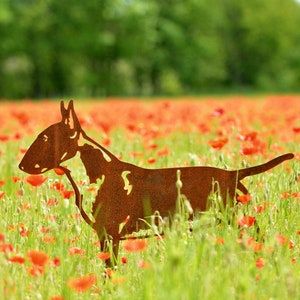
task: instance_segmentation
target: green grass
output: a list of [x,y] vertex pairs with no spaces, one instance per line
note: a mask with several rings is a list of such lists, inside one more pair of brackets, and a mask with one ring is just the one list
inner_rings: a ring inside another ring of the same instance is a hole
[[[297,192],[299,183],[296,182],[298,167],[296,160],[281,165],[269,172],[243,180],[252,195],[251,203],[244,205],[240,204],[233,208],[221,207],[217,204],[204,213],[198,213],[193,222],[191,231],[184,210],[173,218],[172,225],[166,227],[163,240],[150,236],[146,250],[134,253],[127,253],[121,248],[120,261],[111,279],[104,277],[105,264],[96,256],[99,251],[96,234],[88,227],[80,217],[76,218],[77,210],[73,198],[64,201],[58,192],[50,188],[53,181],[62,181],[68,189],[72,189],[65,178],[57,176],[53,171],[47,172],[48,181],[38,188],[32,187],[23,180],[27,176],[17,168],[20,147],[31,143],[33,136],[28,136],[21,141],[1,143],[2,154],[0,158],[1,178],[6,183],[0,190],[5,191],[5,195],[0,201],[0,233],[4,234],[5,239],[3,243],[10,243],[16,250],[12,253],[0,253],[0,293],[6,299],[50,299],[55,296],[61,296],[65,299],[223,299],[300,299],[299,275],[300,271],[299,245],[300,217],[299,195],[289,196],[284,199],[280,196],[285,192]],[[262,156],[254,156],[251,162],[247,162],[238,155],[238,145],[234,143],[229,153],[213,150],[208,145],[209,136],[204,136],[194,132],[186,133],[179,131],[156,140],[159,148],[167,146],[171,149],[169,156],[158,157],[156,163],[150,167],[163,167],[190,164],[207,164],[225,168],[237,168],[247,164],[257,164],[266,161]],[[129,142],[123,130],[117,129],[112,132],[110,149],[113,153],[120,154],[123,160],[145,166],[147,158],[155,155],[153,150],[145,151],[139,136]],[[32,267],[27,258],[27,252],[34,249],[48,253],[51,262],[54,258],[60,258],[60,266],[47,265],[44,274],[33,277],[26,271]],[[97,277],[97,283],[90,289],[80,294],[72,290],[67,284],[68,279],[94,273]],[[237,220],[244,215],[255,216],[257,226],[242,228],[238,227]],[[77,181],[85,179],[83,170],[79,168],[79,160],[68,163]],[[27,259],[24,264],[14,264],[7,260],[14,255],[22,256]],[[84,254],[70,255],[69,250],[72,246],[84,250]],[[146,156],[132,158],[129,154],[134,151],[144,151]],[[253,211],[256,206],[264,202],[265,208],[259,215]],[[47,201],[50,197],[59,201],[57,206],[47,206]],[[90,202],[94,197],[82,188],[86,201]],[[280,244],[277,239],[278,234],[287,238],[286,243]],[[48,243],[44,241],[44,236],[53,237],[55,241]],[[22,180],[16,183],[11,180],[12,176],[19,176]],[[212,195],[210,200],[213,204],[218,202],[217,195]],[[30,231],[28,236],[20,236],[21,229]],[[297,149],[297,144],[289,144],[288,149]],[[259,242],[263,247],[258,251],[254,249]],[[263,268],[258,268],[257,261],[263,261]],[[127,263],[121,263],[121,257],[126,257]],[[31,208],[23,210],[25,204],[29,204]],[[47,228],[49,232],[43,233],[41,228]],[[209,157],[208,162],[204,163],[203,158]]]

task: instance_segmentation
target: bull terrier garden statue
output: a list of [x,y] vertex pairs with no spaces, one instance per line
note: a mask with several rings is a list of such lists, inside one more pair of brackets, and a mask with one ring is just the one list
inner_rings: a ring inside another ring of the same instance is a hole
[[[122,240],[124,233],[131,233],[135,231],[139,222],[143,219],[158,211],[162,217],[172,215],[175,211],[178,195],[178,191],[176,186],[178,169],[180,172],[180,179],[182,183],[181,193],[188,199],[193,210],[203,211],[207,209],[207,201],[211,192],[217,192],[223,201],[229,200],[233,203],[238,190],[247,195],[249,190],[240,182],[243,178],[265,172],[286,160],[291,159],[295,156],[291,153],[285,154],[260,165],[238,170],[227,170],[206,166],[153,169],[143,168],[120,160],[105,148],[89,137],[81,127],[74,109],[73,101],[69,102],[67,108],[61,100],[61,114],[62,118],[60,122],[52,125],[39,134],[25,154],[18,167],[23,171],[30,174],[40,174],[55,168],[63,170],[75,192],[76,204],[83,218],[97,233],[103,251],[108,236],[113,246],[114,258],[107,264],[115,264],[120,240]],[[101,182],[92,208],[93,221],[86,213],[82,205],[82,196],[74,180],[71,175],[71,171],[61,164],[74,157],[78,153],[91,183],[97,183],[98,178]],[[124,227],[120,233],[120,224],[124,223],[124,220],[129,220]]]

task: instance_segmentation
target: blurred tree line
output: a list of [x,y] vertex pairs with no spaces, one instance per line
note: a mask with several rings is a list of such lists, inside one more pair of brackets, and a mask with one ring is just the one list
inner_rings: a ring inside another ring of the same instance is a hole
[[210,91],[245,88],[254,90],[299,91],[300,71],[300,4],[294,0],[169,0],[92,0],[84,1],[66,0],[62,1],[50,0],[0,0],[0,97],[14,98],[31,97],[53,97],[73,95],[92,96],[176,94],[193,94]]

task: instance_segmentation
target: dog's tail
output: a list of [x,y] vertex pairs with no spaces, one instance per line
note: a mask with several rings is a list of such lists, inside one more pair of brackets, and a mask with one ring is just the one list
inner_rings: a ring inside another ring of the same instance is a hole
[[286,154],[280,156],[276,158],[271,160],[266,163],[256,166],[243,169],[237,171],[238,173],[238,180],[242,180],[244,178],[248,176],[254,175],[265,172],[266,171],[272,168],[285,161],[285,160],[289,160],[294,158],[294,154],[290,153],[286,153]]

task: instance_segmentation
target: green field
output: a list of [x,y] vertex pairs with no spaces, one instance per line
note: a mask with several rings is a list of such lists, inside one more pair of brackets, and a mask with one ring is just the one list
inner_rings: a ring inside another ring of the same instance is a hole
[[[227,169],[234,169],[257,165],[287,152],[294,152],[295,158],[282,164],[268,172],[242,180],[252,196],[246,204],[238,203],[234,207],[221,205],[217,195],[213,193],[209,199],[210,206],[205,212],[197,213],[192,224],[188,220],[184,208],[172,218],[172,225],[164,225],[164,235],[154,236],[158,228],[151,226],[153,236],[147,239],[144,247],[133,252],[121,246],[118,267],[107,271],[98,243],[97,236],[89,226],[85,224],[78,212],[67,178],[52,171],[43,174],[44,181],[39,187],[29,183],[29,176],[17,168],[25,151],[40,132],[53,123],[60,121],[59,102],[0,102],[0,116],[2,121],[0,127],[0,294],[2,299],[180,299],[300,299],[300,199],[299,182],[300,100],[298,96],[264,96],[257,99],[238,97],[194,99],[159,99],[152,101],[112,99],[105,101],[75,101],[75,107],[82,126],[88,134],[123,160],[148,168],[206,165]],[[84,197],[85,209],[89,211],[96,192],[90,188],[84,170],[77,158],[66,162]]]

